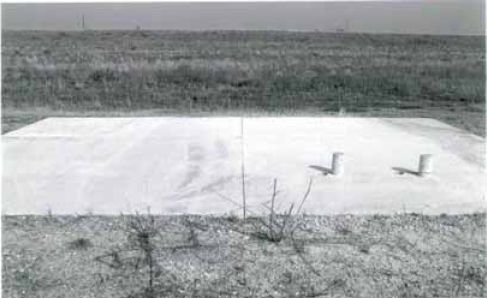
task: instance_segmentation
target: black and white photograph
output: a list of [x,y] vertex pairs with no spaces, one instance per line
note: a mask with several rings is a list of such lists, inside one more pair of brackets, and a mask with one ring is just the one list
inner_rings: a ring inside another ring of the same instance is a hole
[[79,0],[82,2],[1,2],[1,298],[63,298],[250,297],[469,298],[487,297],[486,43],[485,0],[279,1],[238,1],[100,2]]

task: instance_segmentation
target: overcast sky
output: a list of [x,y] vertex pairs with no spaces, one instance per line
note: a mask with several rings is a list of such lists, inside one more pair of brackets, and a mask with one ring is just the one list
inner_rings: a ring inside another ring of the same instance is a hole
[[210,30],[230,29],[243,30],[307,30],[333,31],[340,27],[352,32],[429,34],[478,35],[484,34],[485,18],[484,0],[437,1],[432,0],[414,1],[396,1],[383,2],[284,2],[196,3],[80,3],[76,4],[62,3],[47,3],[26,4],[16,3],[2,4],[2,29],[69,30],[81,30],[81,19],[84,14],[87,29],[133,29],[138,25],[143,29]]

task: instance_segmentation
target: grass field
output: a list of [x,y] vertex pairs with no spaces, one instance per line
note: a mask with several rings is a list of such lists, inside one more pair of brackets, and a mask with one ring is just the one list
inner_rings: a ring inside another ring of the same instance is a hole
[[266,226],[257,218],[249,218],[246,224],[234,217],[152,217],[48,216],[4,216],[2,242],[3,264],[3,297],[385,297],[486,297],[487,268],[485,243],[486,225],[486,214],[426,216],[416,213],[388,216],[302,216],[291,218],[298,226],[293,235],[276,242],[267,236]]
[[218,32],[132,31],[40,32],[6,32],[2,36],[2,120],[4,132],[49,116],[122,115],[139,116],[152,115],[213,115],[246,114],[323,115],[341,112],[350,115],[401,117],[429,117],[436,118],[479,135],[485,136],[485,67],[485,46],[483,37],[388,35],[279,32],[256,32],[222,31]]

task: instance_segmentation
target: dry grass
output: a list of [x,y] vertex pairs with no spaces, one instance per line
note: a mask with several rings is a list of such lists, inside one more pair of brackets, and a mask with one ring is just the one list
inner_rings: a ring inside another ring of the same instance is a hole
[[4,132],[43,117],[63,113],[81,115],[96,113],[101,115],[126,114],[186,115],[248,113],[255,111],[277,114],[311,114],[318,115],[336,113],[341,109],[349,113],[368,116],[415,116],[427,114],[480,135],[485,135],[484,113],[485,77],[484,65],[485,55],[484,38],[480,37],[384,35],[350,34],[264,32],[3,32],[2,43],[2,95]]
[[[70,216],[4,216],[2,236],[3,260],[3,297],[296,297],[486,297],[487,257],[485,248],[486,214],[427,216],[416,214],[403,214],[390,216],[298,216],[290,219],[299,226],[293,236],[276,243],[238,232],[245,224],[238,218],[191,216],[170,217],[160,216],[137,219],[149,224],[152,274],[148,272],[147,254],[140,252],[140,248],[148,245],[140,232],[132,233],[128,230],[134,222],[134,217]],[[258,218],[248,218],[245,228],[249,231],[255,230],[262,221]],[[72,247],[78,238],[91,244],[82,249]],[[148,276],[152,276],[152,290],[147,291]],[[141,238],[144,245],[135,245]]]

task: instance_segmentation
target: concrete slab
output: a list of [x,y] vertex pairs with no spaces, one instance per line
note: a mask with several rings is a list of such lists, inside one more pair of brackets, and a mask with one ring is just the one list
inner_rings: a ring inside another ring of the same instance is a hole
[[[312,214],[423,212],[427,214],[480,212],[486,209],[485,192],[484,139],[431,119],[323,118],[168,118],[49,118],[3,136],[2,214],[71,214],[78,213],[111,214],[143,212],[149,207],[152,213],[165,214],[240,214],[242,197],[241,165],[244,159],[246,192],[249,214],[265,212],[264,204],[271,199],[273,180],[277,179],[278,192],[276,202],[280,210],[285,210],[293,203],[298,204],[305,193],[310,177],[313,181],[310,194],[302,209],[307,213]],[[433,154],[434,172],[430,177],[420,177],[408,171],[417,171],[420,154]],[[324,175],[322,169],[331,167],[332,153],[344,152],[344,172],[343,176]]]

